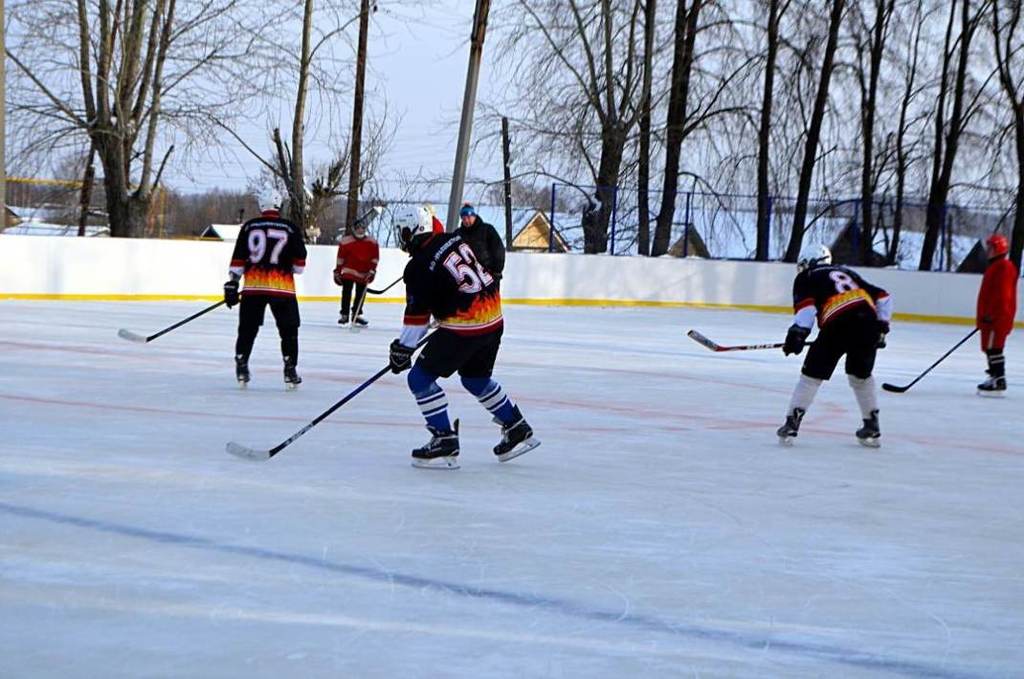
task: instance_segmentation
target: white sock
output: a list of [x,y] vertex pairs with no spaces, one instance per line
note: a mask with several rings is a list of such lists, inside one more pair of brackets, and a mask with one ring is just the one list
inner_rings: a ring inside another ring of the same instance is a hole
[[877,399],[877,395],[874,378],[870,377],[864,379],[858,378],[852,375],[847,375],[849,383],[854,393],[861,410],[863,419],[870,419],[872,411],[878,410]]
[[801,374],[790,401],[789,408],[787,412],[787,416],[792,413],[794,409],[799,408],[806,412],[813,401],[817,392],[823,381],[819,379],[809,377],[803,374]]

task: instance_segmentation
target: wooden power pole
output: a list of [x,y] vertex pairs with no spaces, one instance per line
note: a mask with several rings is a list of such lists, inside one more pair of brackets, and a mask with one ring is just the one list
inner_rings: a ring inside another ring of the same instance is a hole
[[353,118],[350,145],[350,165],[348,191],[346,207],[346,229],[351,230],[357,218],[358,212],[360,181],[361,141],[361,133],[363,114],[364,91],[367,43],[368,21],[370,9],[370,0],[361,0],[360,9],[355,88],[353,100]]
[[503,157],[504,179],[504,199],[506,230],[506,247],[511,247],[513,236],[512,225],[512,200],[511,181],[510,158],[510,147],[509,128],[508,117],[502,116],[502,141]]

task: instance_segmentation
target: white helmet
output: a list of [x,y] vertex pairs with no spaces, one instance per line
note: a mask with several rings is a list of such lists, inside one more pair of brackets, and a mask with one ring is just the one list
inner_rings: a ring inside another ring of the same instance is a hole
[[431,206],[424,205],[418,208],[408,208],[398,213],[394,218],[393,226],[400,249],[407,250],[410,243],[418,236],[434,233],[434,218]]
[[831,264],[832,260],[832,254],[829,248],[822,244],[806,246],[802,251],[798,260],[797,265],[798,273],[816,267]]
[[258,196],[258,206],[261,212],[272,211],[280,211],[283,205],[283,198],[281,193],[275,189],[267,189],[260,192]]

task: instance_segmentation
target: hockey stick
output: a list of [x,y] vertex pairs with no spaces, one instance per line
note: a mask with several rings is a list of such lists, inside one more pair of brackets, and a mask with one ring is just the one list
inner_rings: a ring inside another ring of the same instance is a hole
[[904,393],[912,387],[933,369],[949,356],[978,332],[978,328],[975,328],[968,334],[917,377],[908,384],[904,386],[899,386],[888,383],[883,383],[882,388],[887,391],[897,393]]
[[359,332],[363,328],[356,321],[362,311],[367,295],[365,287],[363,291],[353,308],[352,318],[350,326],[350,332]]
[[118,330],[118,336],[126,340],[138,343],[147,343],[189,322],[225,304],[224,299],[152,335],[147,336],[143,336],[123,328]]
[[384,288],[379,290],[368,288],[366,289],[366,293],[373,294],[382,294],[393,287],[404,279],[401,276],[390,284]]
[[[390,364],[381,369],[357,387],[283,442],[267,450],[251,448],[232,441],[226,444],[226,452],[241,458],[253,461],[264,461],[270,459],[351,400],[368,387],[390,371]],[[429,333],[416,344],[416,349],[422,347],[434,333]]]
[[[702,334],[694,330],[690,330],[687,334],[690,338],[712,351],[719,352],[770,349],[776,349],[784,347],[784,343],[751,344],[752,345],[733,345],[723,346],[711,340]],[[813,342],[805,342],[808,346],[814,343]]]

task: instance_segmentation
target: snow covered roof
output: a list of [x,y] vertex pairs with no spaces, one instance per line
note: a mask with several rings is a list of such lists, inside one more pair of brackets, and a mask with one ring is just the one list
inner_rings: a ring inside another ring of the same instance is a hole
[[210,224],[200,235],[201,238],[209,238],[232,242],[236,241],[243,224]]
[[[29,219],[0,231],[0,235],[23,235],[46,236],[65,236],[78,237],[78,225],[54,224],[33,219]],[[85,236],[109,236],[109,227],[105,226],[86,225],[85,230]]]

